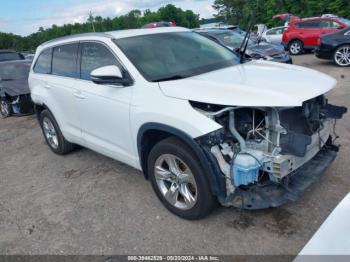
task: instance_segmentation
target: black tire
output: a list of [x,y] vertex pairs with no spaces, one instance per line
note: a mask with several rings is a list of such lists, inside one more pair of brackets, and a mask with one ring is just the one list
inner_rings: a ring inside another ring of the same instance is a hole
[[293,55],[299,55],[303,53],[304,51],[304,45],[302,41],[297,39],[293,40],[289,43],[288,48],[290,54]]
[[[75,145],[67,141],[62,134],[62,133],[57,123],[57,122],[52,114],[49,110],[45,109],[40,114],[39,122],[46,142],[52,151],[56,154],[60,155],[64,155],[69,153],[74,150],[75,146]],[[52,146],[47,137],[44,130],[44,120],[48,121],[47,120],[51,121],[51,122],[54,128],[54,130],[57,136],[57,140],[58,144],[57,147]]]
[[12,108],[10,102],[5,98],[1,97],[0,100],[0,114],[1,118],[6,118],[11,116],[12,114]]
[[[205,173],[198,159],[196,158],[194,153],[188,146],[178,139],[174,137],[170,137],[161,141],[154,146],[151,151],[148,158],[148,172],[150,181],[157,196],[167,209],[176,215],[182,218],[192,220],[203,218],[211,213],[211,212],[217,204],[217,199],[212,195],[209,183]],[[196,183],[197,189],[196,194],[197,198],[193,207],[189,209],[185,210],[176,207],[167,201],[160,189],[157,183],[155,175],[155,165],[158,158],[167,154],[171,154],[181,159],[189,168],[192,173]]]

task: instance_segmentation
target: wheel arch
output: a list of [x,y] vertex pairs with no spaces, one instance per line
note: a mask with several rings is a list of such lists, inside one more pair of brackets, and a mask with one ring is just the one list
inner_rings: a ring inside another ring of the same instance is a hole
[[49,108],[44,104],[34,104],[34,111],[39,122],[40,118],[40,115],[42,111],[47,109],[48,110],[51,112]]
[[223,196],[223,190],[222,185],[218,182],[218,178],[221,174],[218,173],[217,163],[213,161],[213,158],[208,157],[204,151],[200,146],[191,136],[184,132],[174,127],[158,123],[147,123],[142,125],[138,132],[137,137],[137,148],[141,167],[143,171],[145,178],[148,179],[148,165],[147,167],[148,156],[152,148],[160,141],[171,136],[176,137],[188,146],[197,157],[209,181],[211,189],[213,195],[218,196]]
[[304,45],[305,45],[303,40],[301,38],[297,37],[293,37],[290,41],[289,39],[288,46],[294,41],[298,40],[299,41]]

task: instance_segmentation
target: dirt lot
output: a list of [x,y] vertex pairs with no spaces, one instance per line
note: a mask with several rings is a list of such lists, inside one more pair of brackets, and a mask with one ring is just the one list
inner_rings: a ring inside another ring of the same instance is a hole
[[[280,208],[251,212],[228,208],[220,208],[208,218],[200,221],[186,221],[178,218],[167,211],[158,200],[147,182],[139,171],[86,149],[81,149],[64,157],[54,155],[45,144],[41,132],[34,116],[0,120],[0,254],[184,254],[297,254],[338,203],[350,190],[350,168],[349,164],[350,146],[350,114],[346,114],[345,120],[340,121],[337,129],[342,147],[339,156],[322,179],[305,193],[297,202],[288,204]],[[312,54],[295,57],[295,63],[320,70],[337,78],[340,84],[328,96],[331,102],[350,107],[350,68],[341,69],[326,61],[318,60]]]

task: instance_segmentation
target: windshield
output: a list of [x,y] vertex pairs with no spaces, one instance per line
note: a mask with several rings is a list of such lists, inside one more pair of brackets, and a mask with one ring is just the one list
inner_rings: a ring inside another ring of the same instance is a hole
[[[231,31],[227,31],[223,32],[220,32],[208,33],[218,39],[222,43],[226,46],[227,46],[235,50],[239,49],[241,47],[243,40],[244,42],[245,35],[243,35],[239,33]],[[254,45],[255,44],[254,41],[253,41],[249,39],[248,42],[248,46]]]
[[28,64],[16,63],[6,63],[2,64],[1,62],[0,67],[0,80],[3,81],[16,80],[21,79],[28,78],[30,67],[30,65]]
[[349,26],[350,26],[350,20],[349,19],[341,18],[340,19],[341,21],[345,23]]
[[238,64],[240,59],[234,53],[218,44],[194,32],[178,32],[174,33],[165,33],[139,36],[114,40],[119,47],[133,64],[148,81],[156,82],[183,78],[201,74],[226,67]]

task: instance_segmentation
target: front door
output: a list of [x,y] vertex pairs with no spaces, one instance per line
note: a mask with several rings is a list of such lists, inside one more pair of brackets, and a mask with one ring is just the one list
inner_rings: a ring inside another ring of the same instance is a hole
[[136,159],[133,150],[133,144],[131,139],[130,120],[130,104],[132,93],[132,86],[127,87],[111,85],[95,84],[90,79],[90,74],[94,69],[110,65],[114,65],[121,67],[114,53],[105,45],[99,42],[84,42],[80,44],[80,78],[79,83],[80,95],[78,105],[82,126],[83,137],[88,147],[94,150],[111,157],[131,165],[135,165]]

